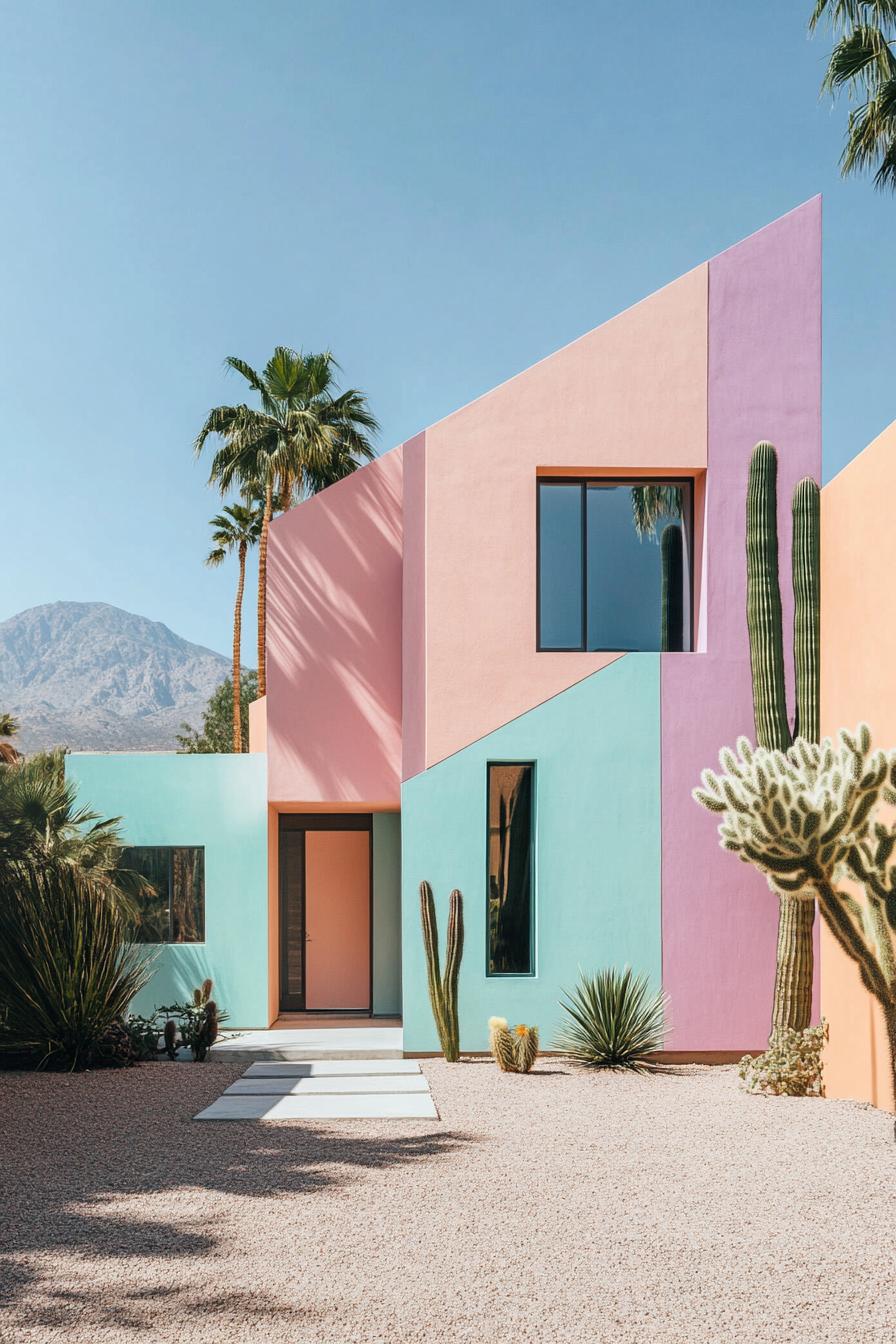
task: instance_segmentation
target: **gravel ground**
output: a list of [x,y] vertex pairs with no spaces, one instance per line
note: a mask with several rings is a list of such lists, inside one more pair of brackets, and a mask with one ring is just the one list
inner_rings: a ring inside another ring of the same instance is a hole
[[173,1344],[262,1340],[267,1344],[352,1344],[459,1341],[481,1344],[621,1342],[835,1341],[892,1342],[896,1317],[896,1160],[892,1116],[847,1102],[753,1098],[738,1091],[734,1069],[680,1068],[655,1076],[589,1075],[547,1058],[530,1077],[499,1074],[489,1062],[425,1062],[441,1121],[192,1124],[190,1118],[242,1071],[231,1064],[159,1065],[79,1076],[1,1074],[0,1255],[0,1340],[40,1344],[121,1341]]

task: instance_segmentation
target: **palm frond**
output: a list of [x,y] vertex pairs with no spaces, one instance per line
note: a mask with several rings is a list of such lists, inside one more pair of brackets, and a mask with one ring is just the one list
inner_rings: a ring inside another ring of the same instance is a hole
[[839,41],[832,51],[822,85],[822,92],[834,93],[843,87],[858,83],[868,89],[873,89],[882,81],[886,81],[896,76],[896,59],[882,31],[874,27],[857,27]]
[[647,538],[656,539],[658,523],[664,518],[681,518],[682,490],[677,486],[660,484],[631,486],[631,497],[634,525],[639,539]]

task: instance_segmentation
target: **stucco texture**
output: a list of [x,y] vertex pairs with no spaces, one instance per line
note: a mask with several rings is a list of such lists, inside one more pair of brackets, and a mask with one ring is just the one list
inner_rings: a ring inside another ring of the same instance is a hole
[[536,476],[575,468],[585,472],[700,472],[706,465],[707,268],[703,265],[429,429],[406,482],[405,515],[416,519],[413,548],[406,552],[405,565],[424,569],[422,576],[406,574],[405,650],[406,675],[413,678],[414,694],[406,697],[405,733],[409,740],[404,777],[449,756],[615,660],[615,653],[536,652]]
[[[821,705],[822,732],[833,737],[841,727],[853,728],[862,720],[870,725],[875,746],[889,749],[896,745],[896,700],[893,690],[893,668],[896,663],[896,630],[892,621],[882,618],[892,605],[892,577],[896,560],[896,539],[893,528],[893,500],[896,489],[896,421],[830,483],[822,491],[822,682]],[[892,1110],[896,1109],[891,1080],[887,1039],[880,1008],[860,983],[858,969],[823,926],[822,931],[822,1011],[829,1024],[830,1037],[825,1054],[825,1085],[829,1096],[862,1100]],[[873,555],[874,565],[856,558],[861,545],[863,555]]]
[[229,1027],[268,1027],[268,920],[265,758],[261,755],[120,754],[73,754],[66,758],[66,774],[77,786],[79,802],[106,816],[120,816],[126,842],[135,845],[205,845],[205,942],[161,946],[151,982],[133,1004],[138,1013],[186,997],[207,977],[214,979],[216,1000],[230,1015]]
[[398,806],[401,768],[402,519],[402,451],[398,447],[276,519],[271,528],[268,561],[267,738],[269,799],[276,804],[326,804],[378,808]]
[[769,1033],[774,975],[778,904],[759,875],[719,848],[715,819],[696,806],[690,796],[703,768],[716,765],[720,747],[733,744],[740,733],[755,740],[746,610],[745,510],[749,458],[756,441],[770,438],[779,451],[778,498],[779,555],[788,692],[792,701],[791,497],[794,484],[805,475],[820,478],[821,296],[821,200],[816,198],[709,262],[708,419],[709,448],[705,513],[705,653],[662,655],[663,903],[663,980],[675,1010],[675,1049],[702,1051],[762,1048]]
[[[443,949],[449,891],[458,886],[464,895],[465,948],[460,976],[461,1039],[464,1050],[487,1049],[487,1020],[492,1014],[539,1026],[546,1049],[560,1023],[559,989],[574,986],[579,970],[630,964],[660,984],[659,720],[659,655],[628,655],[404,784],[402,810],[404,1041],[407,1052],[439,1048],[429,1005],[417,889],[424,878],[433,885]],[[486,977],[486,766],[488,761],[536,760],[535,921],[536,974],[530,976]]]

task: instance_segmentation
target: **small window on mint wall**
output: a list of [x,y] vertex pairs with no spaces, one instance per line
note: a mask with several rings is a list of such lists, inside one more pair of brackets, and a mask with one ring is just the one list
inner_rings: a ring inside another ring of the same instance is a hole
[[205,901],[204,846],[139,846],[124,848],[120,866],[140,876],[143,880],[132,900],[134,911],[132,941],[143,944],[204,942],[204,905]]
[[534,765],[530,763],[489,763],[487,772],[487,975],[532,975],[534,967],[533,943]]
[[657,480],[620,482],[604,480],[540,480],[538,487],[538,649],[548,651],[690,651],[692,647],[692,482]]

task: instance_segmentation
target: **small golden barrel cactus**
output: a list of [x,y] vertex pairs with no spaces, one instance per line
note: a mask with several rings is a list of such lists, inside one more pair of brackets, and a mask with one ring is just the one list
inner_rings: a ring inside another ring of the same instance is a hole
[[539,1037],[538,1028],[520,1024],[515,1027],[514,1052],[518,1072],[525,1073],[530,1072],[537,1058],[538,1053]]
[[491,1017],[489,1021],[490,1048],[496,1063],[501,1071],[508,1072],[517,1072],[514,1039],[509,1029],[507,1020],[500,1017]]
[[499,1068],[502,1072],[515,1072],[528,1073],[534,1065],[538,1052],[538,1029],[521,1024],[511,1029],[506,1019],[492,1016],[489,1020],[490,1049]]

